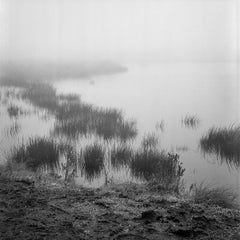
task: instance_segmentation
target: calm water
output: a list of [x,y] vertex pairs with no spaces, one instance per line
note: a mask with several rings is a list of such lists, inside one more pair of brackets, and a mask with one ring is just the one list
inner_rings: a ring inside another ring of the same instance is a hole
[[[128,72],[114,75],[99,76],[83,79],[64,79],[53,83],[59,93],[78,93],[83,101],[102,107],[111,107],[121,109],[127,119],[136,119],[139,133],[137,139],[131,144],[138,146],[143,135],[150,132],[157,132],[160,139],[161,148],[179,153],[180,159],[186,169],[184,176],[187,185],[196,182],[205,181],[217,185],[232,186],[237,189],[240,179],[239,170],[229,168],[227,164],[220,164],[215,155],[204,155],[199,149],[199,140],[212,126],[223,127],[235,123],[239,123],[239,88],[237,78],[237,69],[236,64],[210,63],[200,64],[158,64],[128,65]],[[21,100],[10,98],[5,100],[2,92],[1,97],[0,125],[1,137],[1,149],[2,160],[10,147],[25,138],[32,136],[43,136],[49,134],[54,125],[55,119],[42,110],[38,110]],[[11,118],[6,114],[7,106],[16,103],[29,113],[17,118]],[[127,169],[123,168],[119,171],[111,171],[110,176],[116,181],[133,180]],[[104,176],[95,179],[90,183],[79,173],[76,180],[79,184],[97,186],[104,184]],[[186,126],[181,122],[187,116],[196,116],[199,120],[199,124],[194,128]],[[161,124],[161,129],[155,127]]]
[[[237,68],[235,64],[212,63],[204,64],[167,64],[133,65],[128,66],[129,71],[125,73],[112,76],[93,77],[82,81],[71,80],[71,79],[54,83],[59,92],[68,93],[76,93],[80,94],[83,100],[96,105],[106,107],[116,107],[123,110],[127,118],[133,118],[137,120],[139,132],[139,138],[135,141],[139,142],[141,137],[145,133],[155,131],[156,123],[163,122],[164,127],[163,131],[158,130],[161,147],[168,150],[177,151],[180,155],[180,159],[186,168],[185,179],[188,184],[195,182],[205,181],[217,185],[228,185],[238,188],[240,177],[239,172],[235,169],[230,170],[226,164],[219,165],[216,156],[203,155],[200,150],[199,145],[199,141],[202,135],[207,132],[210,127],[215,126],[219,127],[228,125],[239,122],[239,88],[237,78]],[[194,115],[198,117],[200,121],[199,125],[195,128],[189,128],[183,125],[180,121],[187,115]],[[185,147],[185,151],[181,151]]]

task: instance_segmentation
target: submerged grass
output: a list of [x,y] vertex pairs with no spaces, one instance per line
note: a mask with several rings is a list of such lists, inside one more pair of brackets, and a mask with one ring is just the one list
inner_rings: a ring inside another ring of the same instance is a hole
[[33,84],[29,84],[25,90],[22,95],[22,98],[27,100],[31,102],[30,103],[39,108],[42,108],[47,110],[53,112],[57,109],[58,105],[58,100],[56,92],[56,89],[52,87],[52,85],[45,83],[31,83]]
[[83,171],[86,178],[90,181],[91,181],[95,178],[100,176],[102,171],[104,168],[104,159],[105,153],[103,148],[102,145],[98,144],[99,143],[94,143],[94,144],[87,146],[84,151],[84,162],[82,171]]
[[[136,122],[132,120],[125,120],[121,111],[113,108],[105,109],[107,108],[99,108],[81,101],[80,97],[75,94],[57,94],[56,89],[50,84],[43,82],[27,82],[26,85],[22,84],[23,88],[21,94],[21,98],[38,108],[46,110],[55,116],[56,120],[55,128],[53,132],[58,135],[64,135],[75,138],[80,135],[95,134],[107,140],[115,138],[119,138],[123,141],[135,138],[137,134]],[[13,117],[20,113],[17,108],[12,107],[8,109],[9,114]],[[14,81],[12,86],[15,86]]]
[[232,124],[232,126],[221,128],[212,127],[205,136],[202,137],[200,141],[200,146],[203,152],[206,153],[215,153],[219,158],[220,156],[221,165],[225,160],[228,165],[228,166],[232,168],[232,167],[239,168],[240,166],[240,126],[233,126]]
[[56,123],[54,132],[57,134],[63,134],[72,137],[77,137],[78,135],[95,134],[102,137],[106,140],[115,138],[119,138],[123,141],[134,138],[137,134],[136,123],[137,122],[124,120],[122,113],[116,109],[108,109],[98,108],[86,103],[73,101],[67,102],[59,106],[56,112],[57,123]]
[[6,137],[16,137],[19,133],[21,130],[21,125],[16,121],[14,121],[11,125],[10,127],[6,128],[5,127]]
[[7,111],[10,118],[11,119],[15,118],[16,119],[20,116],[30,114],[26,111],[25,111],[20,107],[16,105],[12,104],[11,104],[7,107]]
[[228,187],[213,187],[208,184],[203,183],[202,181],[199,185],[192,185],[190,190],[192,191],[192,197],[195,203],[204,203],[210,205],[214,205],[219,206],[225,208],[239,208],[238,199],[238,194]]
[[12,148],[11,155],[10,157],[13,162],[21,164],[22,163],[26,165],[26,168],[36,172],[38,170],[49,169],[53,171],[59,166],[59,155],[60,153],[58,144],[53,140],[47,138],[43,138],[38,137],[34,138],[30,138],[27,143],[23,143],[19,146]]

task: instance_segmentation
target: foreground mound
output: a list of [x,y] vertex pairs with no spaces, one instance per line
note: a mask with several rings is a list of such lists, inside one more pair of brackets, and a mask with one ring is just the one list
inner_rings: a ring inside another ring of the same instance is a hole
[[0,239],[70,239],[166,239],[239,239],[235,237],[240,225],[240,212],[237,210],[233,210],[199,204],[195,204],[185,200],[180,200],[174,197],[160,195],[146,192],[143,188],[139,188],[134,185],[117,186],[102,189],[92,190],[80,188],[64,187],[57,184],[46,185],[38,184],[24,180],[13,180],[2,178],[0,181]]

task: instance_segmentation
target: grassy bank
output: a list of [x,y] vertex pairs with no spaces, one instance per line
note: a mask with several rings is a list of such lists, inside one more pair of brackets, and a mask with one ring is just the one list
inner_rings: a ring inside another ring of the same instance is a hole
[[1,239],[17,240],[28,239],[112,239],[169,239],[173,240],[182,239],[230,239],[238,230],[240,222],[240,212],[236,210],[231,210],[213,207],[205,204],[196,204],[190,201],[184,199],[180,199],[170,195],[166,195],[150,192],[143,186],[133,184],[115,185],[95,190],[63,185],[58,182],[47,182],[43,183],[28,181],[21,179],[12,179],[0,177],[0,197],[1,201],[0,234]]

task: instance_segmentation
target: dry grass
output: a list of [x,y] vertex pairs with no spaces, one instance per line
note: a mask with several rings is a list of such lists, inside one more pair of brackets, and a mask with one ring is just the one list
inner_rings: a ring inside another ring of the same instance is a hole
[[238,208],[239,206],[237,199],[238,201],[238,193],[234,192],[232,188],[226,187],[214,187],[210,185],[203,182],[202,182],[198,185],[192,185],[190,189],[193,201],[197,203],[204,203],[210,205],[214,205],[219,206],[225,208]]

